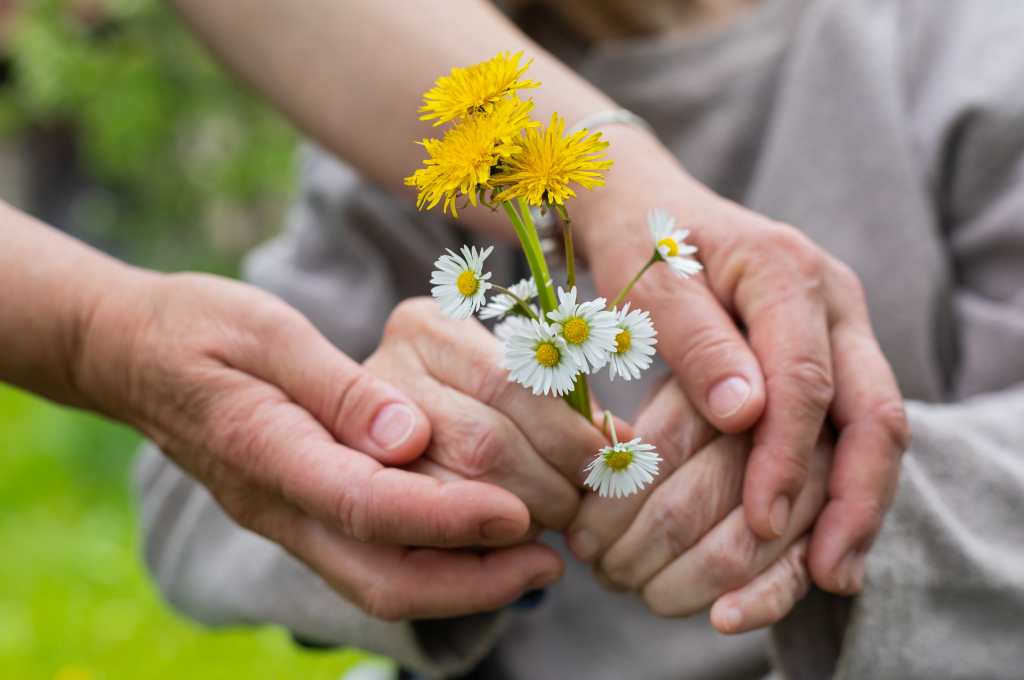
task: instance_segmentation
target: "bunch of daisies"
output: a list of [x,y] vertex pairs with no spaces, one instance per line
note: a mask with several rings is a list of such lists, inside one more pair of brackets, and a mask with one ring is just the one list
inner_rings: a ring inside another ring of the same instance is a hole
[[[532,276],[507,287],[494,284],[484,265],[493,248],[462,247],[459,253],[449,250],[437,260],[431,279],[432,293],[446,315],[457,320],[474,316],[498,322],[493,331],[505,346],[504,364],[510,379],[540,396],[562,397],[580,414],[592,421],[587,376],[607,368],[611,378],[636,379],[652,364],[657,335],[648,312],[622,304],[632,288],[648,269],[661,261],[684,278],[701,271],[694,247],[684,242],[688,232],[676,229],[674,218],[664,210],[652,210],[647,218],[653,246],[650,259],[610,304],[605,298],[582,300],[576,287],[571,228],[566,201],[576,196],[573,185],[588,189],[603,185],[603,173],[610,168],[601,134],[583,130],[566,133],[564,121],[556,113],[545,130],[529,117],[533,101],[520,99],[519,91],[540,85],[522,78],[530,63],[520,64],[522,54],[502,53],[487,61],[467,68],[455,68],[424,95],[421,119],[449,125],[442,138],[421,140],[429,158],[405,182],[417,188],[419,209],[436,207],[457,216],[457,201],[504,210],[515,230]],[[646,486],[657,475],[660,458],[654,448],[638,439],[619,443],[611,416],[606,411],[603,424],[613,443],[599,451],[587,467],[584,484],[604,496],[627,496]],[[553,211],[560,217],[567,259],[566,286],[553,285],[530,209]]]

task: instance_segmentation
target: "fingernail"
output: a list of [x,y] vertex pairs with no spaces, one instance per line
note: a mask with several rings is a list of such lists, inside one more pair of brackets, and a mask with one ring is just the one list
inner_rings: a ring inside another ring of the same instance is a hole
[[415,415],[409,407],[400,403],[389,403],[379,410],[370,427],[370,436],[372,440],[384,449],[389,450],[396,448],[405,442],[412,433],[415,426]]
[[572,533],[569,539],[569,547],[578,560],[585,562],[589,562],[595,558],[599,549],[599,545],[596,536],[590,531],[583,528]]
[[840,589],[846,594],[853,594],[858,592],[862,589],[865,569],[865,554],[858,552],[851,552],[844,559],[840,566],[838,578]]
[[509,540],[518,538],[523,534],[522,526],[514,520],[503,517],[498,517],[483,522],[480,528],[480,532],[483,538],[490,540]]
[[738,608],[732,607],[728,607],[719,614],[719,621],[726,631],[730,631],[730,632],[738,630],[742,621],[742,614]]
[[709,406],[713,414],[719,417],[727,417],[735,413],[745,404],[751,393],[751,385],[743,378],[734,376],[721,381],[712,387],[709,393],[708,400]]
[[788,526],[790,511],[790,500],[785,496],[780,496],[775,499],[772,505],[769,516],[770,529],[778,538],[784,535]]
[[526,588],[527,591],[537,590],[553,583],[560,578],[560,573],[556,572],[545,572],[533,578],[529,583]]

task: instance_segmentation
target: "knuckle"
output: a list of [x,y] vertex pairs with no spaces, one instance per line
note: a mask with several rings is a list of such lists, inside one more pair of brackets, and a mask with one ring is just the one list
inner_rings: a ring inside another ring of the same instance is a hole
[[798,272],[803,280],[813,282],[813,286],[819,286],[824,279],[827,263],[824,253],[813,241],[802,232],[794,227],[784,224],[778,224],[764,236],[773,258],[786,263],[787,269]]
[[714,586],[721,590],[730,589],[748,580],[753,571],[757,547],[757,540],[746,527],[726,538],[715,543],[709,552],[705,560],[705,573]]
[[427,297],[417,297],[403,300],[393,310],[385,324],[384,331],[384,337],[401,336],[405,335],[410,328],[418,326],[435,311],[434,306]]
[[[684,369],[687,373],[702,372],[710,370],[721,371],[723,367],[731,366],[734,358],[741,348],[735,338],[718,326],[707,324],[703,324],[690,332],[688,343],[680,348],[682,353],[681,360]],[[670,347],[666,347],[667,353],[674,350]]]
[[335,492],[335,496],[333,501],[334,515],[342,530],[355,540],[362,542],[373,542],[376,537],[376,528],[372,520],[374,514],[370,511],[372,502],[373,476],[364,484],[361,490],[356,490],[346,485],[340,485]]
[[785,558],[787,571],[787,578],[789,587],[788,592],[793,593],[794,599],[798,600],[804,596],[808,591],[810,587],[810,580],[806,560],[806,548],[802,548],[798,550],[792,550],[788,552]]
[[862,305],[865,305],[866,296],[863,284],[860,278],[850,266],[840,260],[833,258],[829,258],[829,265],[838,287],[842,294],[853,299]]
[[471,479],[493,476],[500,472],[504,461],[502,442],[506,440],[502,425],[489,419],[469,423],[459,439],[455,449],[452,453],[451,467],[460,474]]
[[789,361],[784,367],[782,373],[792,383],[797,394],[797,398],[801,400],[813,411],[822,412],[828,409],[832,402],[835,395],[835,388],[831,366],[819,357],[803,356]]
[[904,404],[902,399],[895,398],[883,401],[873,409],[875,418],[884,428],[891,440],[896,451],[901,455],[911,444],[911,433]]
[[469,395],[474,397],[484,404],[492,407],[505,402],[508,398],[512,390],[519,390],[517,384],[507,379],[507,372],[499,364],[494,354],[488,350],[493,349],[475,346],[465,348],[463,373],[469,381]]
[[355,413],[359,408],[364,407],[368,404],[367,395],[372,394],[372,388],[377,379],[361,367],[357,367],[346,375],[346,379],[335,383],[336,387],[332,394],[328,398],[330,402],[325,412],[330,415],[330,422],[334,427],[334,432],[344,432],[350,429],[347,425],[351,418],[351,414]]
[[790,446],[777,451],[773,462],[776,463],[774,473],[780,485],[787,489],[799,489],[808,478],[810,466],[808,458],[804,454],[808,452],[801,452]]
[[654,519],[662,534],[673,556],[682,555],[693,543],[693,528],[697,526],[698,520],[696,511],[681,503],[670,500],[658,502],[654,507]]

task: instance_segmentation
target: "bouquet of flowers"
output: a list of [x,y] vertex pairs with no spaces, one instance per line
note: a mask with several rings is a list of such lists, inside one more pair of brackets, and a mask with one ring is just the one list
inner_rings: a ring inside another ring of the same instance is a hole
[[[600,133],[584,129],[566,132],[564,119],[555,113],[545,129],[530,117],[534,102],[521,98],[520,91],[541,86],[539,82],[523,79],[531,61],[521,64],[522,53],[503,53],[469,68],[454,68],[425,93],[420,119],[447,126],[442,137],[420,140],[429,157],[405,182],[418,190],[418,209],[440,208],[458,217],[458,202],[503,210],[515,230],[532,277],[509,286],[496,285],[483,267],[493,248],[462,247],[460,254],[449,250],[437,259],[431,280],[432,294],[448,317],[462,320],[479,313],[480,318],[501,320],[494,332],[504,343],[509,378],[540,396],[561,396],[581,415],[592,421],[587,376],[609,366],[610,378],[636,379],[652,362],[657,335],[648,312],[621,304],[647,269],[662,261],[684,278],[701,271],[695,247],[684,242],[688,232],[675,229],[675,219],[664,210],[653,209],[647,217],[652,239],[652,256],[609,305],[605,299],[578,300],[571,222],[566,203],[576,196],[572,184],[590,190],[603,185],[603,174],[613,166]],[[654,480],[661,460],[654,447],[637,439],[619,443],[611,415],[606,410],[602,423],[613,445],[602,448],[586,468],[585,485],[603,496],[629,496]],[[566,286],[554,287],[531,211],[553,211],[560,219],[566,259]]]

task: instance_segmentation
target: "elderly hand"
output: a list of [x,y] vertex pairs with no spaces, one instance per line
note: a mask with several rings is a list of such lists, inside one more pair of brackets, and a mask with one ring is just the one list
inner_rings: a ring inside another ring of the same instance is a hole
[[[560,577],[563,564],[550,548],[526,541],[530,525],[529,510],[514,494],[490,484],[455,477],[496,478],[527,498],[535,514],[555,526],[564,526],[577,509],[579,494],[539,454],[538,430],[554,431],[543,450],[568,465],[569,457],[591,452],[604,441],[588,423],[544,411],[553,404],[519,395],[487,361],[484,349],[471,356],[467,348],[483,342],[461,342],[449,323],[431,331],[424,305],[408,304],[395,314],[382,349],[366,369],[341,354],[298,312],[266,293],[226,279],[199,275],[155,275],[135,272],[95,305],[81,334],[74,378],[98,409],[135,425],[207,488],[235,521],[279,543],[316,570],[341,593],[373,615],[386,619],[450,616],[495,609]],[[431,476],[397,467],[416,460],[429,447],[434,471],[445,465],[453,472]],[[386,373],[411,390],[423,407],[373,373]],[[474,331],[495,342],[479,325]]]
[[[666,208],[688,229],[706,267],[706,277],[681,283],[664,265],[652,268],[628,297],[634,305],[649,310],[660,333],[658,348],[691,403],[718,430],[735,434],[753,427],[753,446],[744,483],[743,504],[750,527],[765,540],[791,535],[816,442],[827,415],[838,432],[836,456],[828,487],[829,501],[816,525],[809,547],[809,568],[818,586],[836,593],[856,593],[863,575],[864,557],[877,532],[896,487],[900,457],[909,441],[901,396],[890,368],[873,335],[860,282],[848,267],[828,255],[795,229],[756,214],[713,194],[683,172],[673,157],[650,136],[632,128],[612,126],[607,129],[616,166],[604,189],[582,196],[573,214],[582,246],[603,295],[614,295],[650,256],[652,245],[643,213],[650,207]],[[684,416],[671,410],[642,417],[654,432],[671,431]]]
[[533,520],[542,528],[564,530],[579,510],[583,466],[607,441],[596,427],[579,416],[562,399],[537,397],[511,381],[502,365],[502,344],[476,320],[454,321],[443,316],[433,299],[419,298],[402,302],[391,315],[378,351],[365,362],[366,368],[408,394],[425,413],[433,426],[433,436],[424,455],[409,467],[445,479],[468,478],[495,484],[513,493],[525,503]]
[[623,500],[587,496],[569,534],[569,546],[579,558],[592,563],[599,579],[611,588],[640,593],[652,612],[665,616],[688,616],[714,603],[711,622],[723,633],[743,632],[779,621],[807,591],[808,579],[805,563],[806,541],[803,537],[813,523],[825,501],[827,473],[831,462],[831,443],[824,438],[813,448],[808,463],[808,480],[793,505],[793,518],[783,536],[769,540],[759,539],[748,526],[741,503],[744,473],[751,448],[749,435],[720,435],[694,409],[676,381],[669,381],[659,390],[636,424],[637,433],[659,448],[665,465],[656,485]]

